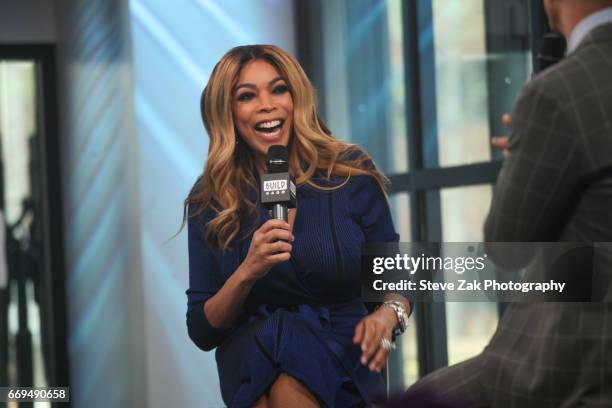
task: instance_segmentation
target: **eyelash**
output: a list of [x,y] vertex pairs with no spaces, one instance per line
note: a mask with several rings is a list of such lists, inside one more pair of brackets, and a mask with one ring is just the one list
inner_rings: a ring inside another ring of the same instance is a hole
[[280,94],[288,92],[289,89],[288,88],[286,85],[280,85],[275,88],[274,87],[273,93]]
[[251,92],[245,92],[239,95],[238,94],[237,100],[243,102],[247,101],[251,99],[255,96],[255,94]]
[[[250,100],[256,96],[255,93],[251,92],[245,92],[238,95],[237,100],[243,102],[249,101]],[[287,85],[279,85],[273,89],[272,93],[277,94],[281,94],[285,93],[289,90]]]

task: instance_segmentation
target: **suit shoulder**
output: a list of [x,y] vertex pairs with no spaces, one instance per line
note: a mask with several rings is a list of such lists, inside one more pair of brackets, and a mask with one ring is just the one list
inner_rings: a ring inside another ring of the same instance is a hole
[[588,46],[580,48],[552,67],[535,76],[525,87],[527,92],[538,92],[552,99],[556,100],[562,105],[582,98],[605,86],[609,83],[609,74],[612,70],[612,47],[607,58],[597,47]]

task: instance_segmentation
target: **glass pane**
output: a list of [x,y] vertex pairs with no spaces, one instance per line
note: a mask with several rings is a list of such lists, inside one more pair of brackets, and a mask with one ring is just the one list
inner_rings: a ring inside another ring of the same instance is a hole
[[418,351],[415,316],[412,315],[408,326],[406,330],[400,338],[401,340],[401,350],[402,354],[401,358],[404,383],[404,389],[406,389],[418,380],[419,376]]
[[[418,354],[416,331],[415,314],[411,318],[410,323],[405,333],[399,338],[401,355],[392,355],[392,357],[398,358],[401,366],[403,381],[402,387],[405,389],[416,381],[419,373]],[[392,206],[392,214],[396,231],[400,234],[400,242],[408,242],[412,241],[411,232],[410,205],[410,195],[406,192],[393,194],[390,198]]]
[[37,114],[37,64],[33,61],[0,61],[0,167],[2,175],[0,182],[1,189],[0,216],[2,230],[0,248],[0,384],[28,386],[48,386],[44,352],[47,348],[45,309],[40,307],[45,302],[43,271],[47,249],[42,237],[43,219],[41,182],[40,178],[42,161],[40,157]]
[[411,233],[411,216],[410,195],[406,192],[402,192],[400,193],[396,193],[391,196],[390,195],[392,215],[396,231],[400,236],[400,242],[409,242],[412,240]]
[[401,0],[390,0],[375,2],[368,0],[337,0],[322,2],[324,57],[324,93],[323,108],[324,116],[331,130],[338,138],[358,144],[373,156],[379,168],[387,174],[405,172],[408,168],[408,150],[406,137],[404,68],[401,10]]
[[409,164],[408,158],[407,133],[405,117],[405,95],[404,72],[403,35],[401,0],[389,0],[387,3],[387,12],[389,32],[389,56],[390,60],[389,73],[391,92],[391,98],[389,102],[392,141],[389,146],[392,148],[392,165],[386,170],[395,173],[407,172]]
[[469,164],[491,160],[490,137],[505,134],[505,130],[500,123],[501,114],[509,111],[520,87],[529,79],[531,55],[529,48],[529,11],[528,2],[521,0],[508,1],[494,6],[484,0],[433,0],[433,18],[437,121],[438,165],[442,167]]
[[[446,302],[446,311],[447,341],[449,364],[453,364],[474,356],[481,352],[488,342],[496,327],[498,319],[497,303],[488,302]],[[492,193],[492,185],[473,186],[445,189],[441,190],[442,233],[444,242],[478,242],[483,240],[482,227],[489,209]]]
[[440,193],[442,226],[442,237],[444,242],[479,242],[483,240],[483,228],[484,222],[488,213],[492,195],[492,185],[481,185],[442,189]]
[[497,326],[498,318],[497,304],[490,302],[486,303],[482,302],[473,302],[469,303],[463,302],[446,302],[446,309],[447,340],[448,354],[448,365],[455,364],[477,355],[481,352],[488,343],[494,332]]

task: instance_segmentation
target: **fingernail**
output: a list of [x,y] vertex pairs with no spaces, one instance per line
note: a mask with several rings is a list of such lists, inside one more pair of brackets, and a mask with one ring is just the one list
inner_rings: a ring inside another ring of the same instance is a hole
[[367,348],[366,348],[365,344],[364,346],[363,344],[361,348],[363,352],[365,352]]
[[374,364],[370,364],[369,369],[372,371],[376,371],[376,366],[375,368]]
[[365,356],[362,356],[361,359],[361,363],[362,365],[366,365],[367,364],[367,360]]

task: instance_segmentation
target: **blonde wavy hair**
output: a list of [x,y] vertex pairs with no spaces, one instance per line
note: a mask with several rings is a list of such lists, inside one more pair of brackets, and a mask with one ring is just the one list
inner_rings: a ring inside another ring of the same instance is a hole
[[[275,67],[286,82],[293,101],[293,131],[288,146],[290,172],[296,179],[296,185],[307,184],[318,190],[332,190],[342,187],[352,175],[367,175],[375,178],[388,200],[387,191],[388,179],[374,166],[372,158],[355,145],[336,139],[322,121],[317,113],[315,90],[305,73],[295,58],[288,53],[273,45],[249,45],[236,47],[227,52],[216,65],[201,98],[201,112],[203,121],[210,140],[208,155],[203,174],[198,180],[184,202],[183,227],[187,217],[197,216],[207,209],[213,209],[215,216],[205,225],[204,234],[206,241],[224,250],[230,249],[234,239],[247,237],[256,229],[257,225],[251,225],[244,236],[238,237],[242,225],[249,217],[257,215],[257,203],[249,200],[245,192],[251,189],[258,190],[254,173],[254,155],[246,143],[237,143],[238,134],[233,121],[232,100],[241,69],[252,60],[263,60]],[[324,175],[329,179],[335,176],[346,177],[342,183],[328,187],[316,184],[312,179]],[[198,208],[194,211],[187,211],[192,205]]]

